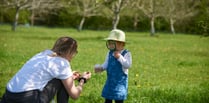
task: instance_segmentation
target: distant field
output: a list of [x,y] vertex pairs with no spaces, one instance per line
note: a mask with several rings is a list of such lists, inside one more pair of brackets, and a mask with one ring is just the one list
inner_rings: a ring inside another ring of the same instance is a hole
[[[129,93],[128,98],[124,103],[208,103],[209,99],[209,38],[192,35],[187,35],[179,34],[173,35],[165,33],[158,33],[159,37],[150,37],[148,32],[127,32],[126,34],[128,43],[126,44],[126,48],[130,50],[132,54],[133,64],[129,71]],[[78,49],[78,53],[71,63],[73,70],[82,71],[89,71],[93,72],[93,65],[99,63],[103,63],[107,51],[105,43],[102,39],[108,36],[109,31],[97,31],[85,30],[81,32],[77,32],[75,29],[59,28],[31,27],[18,27],[16,32],[12,32],[9,26],[4,26],[0,25],[0,97],[3,95],[6,84],[9,80],[21,67],[25,62],[35,54],[43,50],[51,48],[58,37],[63,36],[70,36],[76,39],[79,45]],[[104,72],[100,74],[92,74],[92,78],[85,86],[80,98],[76,101],[71,99],[69,103],[101,103],[105,102],[101,95],[102,88],[106,78],[106,73]]]

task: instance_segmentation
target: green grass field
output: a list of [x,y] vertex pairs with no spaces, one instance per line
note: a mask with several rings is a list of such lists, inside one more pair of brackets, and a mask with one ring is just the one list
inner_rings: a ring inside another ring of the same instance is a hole
[[[127,32],[126,37],[127,41],[126,48],[130,50],[132,54],[133,64],[129,71],[129,93],[128,98],[124,103],[208,103],[209,99],[209,37],[202,37],[194,35],[185,35],[181,34],[173,35],[165,33],[158,33],[159,37],[150,37],[148,32]],[[4,92],[6,84],[9,80],[21,67],[24,63],[34,55],[39,52],[46,49],[50,49],[53,45],[56,39],[61,36],[70,36],[74,38],[78,41],[78,53],[71,63],[73,69],[81,72],[86,71],[92,71],[92,77],[85,86],[80,98],[77,100],[70,99],[70,103],[101,103],[105,102],[101,95],[102,88],[106,78],[106,73],[94,74],[93,71],[93,66],[98,63],[103,63],[107,52],[105,41],[102,39],[108,36],[109,31],[97,31],[85,30],[81,32],[77,32],[75,29],[63,28],[27,27],[18,27],[16,32],[12,32],[9,26],[4,26],[0,25],[0,96],[2,96]]]

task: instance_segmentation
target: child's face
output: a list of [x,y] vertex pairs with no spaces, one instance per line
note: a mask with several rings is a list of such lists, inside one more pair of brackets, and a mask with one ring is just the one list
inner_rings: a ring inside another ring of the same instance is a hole
[[119,51],[124,49],[125,44],[126,43],[117,41],[116,44],[116,50]]
[[123,49],[125,45],[125,43],[117,41],[109,40],[107,42],[107,48],[111,50],[115,50],[119,51]]

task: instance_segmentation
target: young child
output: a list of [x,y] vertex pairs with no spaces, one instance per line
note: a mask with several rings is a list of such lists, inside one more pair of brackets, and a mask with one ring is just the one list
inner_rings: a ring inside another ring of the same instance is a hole
[[105,39],[106,40],[106,45],[109,50],[109,52],[107,53],[105,62],[102,65],[96,64],[94,68],[95,69],[95,73],[101,72],[105,70],[106,70],[107,74],[107,79],[102,92],[102,97],[106,98],[105,99],[105,103],[112,103],[112,100],[115,100],[116,103],[123,103],[124,100],[127,99],[128,89],[128,70],[130,67],[132,63],[132,59],[131,54],[128,50],[124,49],[125,45],[125,34],[123,31],[116,29],[115,29],[110,32],[109,37]]

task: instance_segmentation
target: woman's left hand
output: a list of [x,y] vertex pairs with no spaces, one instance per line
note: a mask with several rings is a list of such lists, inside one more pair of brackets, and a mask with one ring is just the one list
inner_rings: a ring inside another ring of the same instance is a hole
[[74,80],[78,80],[80,78],[81,74],[77,71],[73,71],[73,78]]

